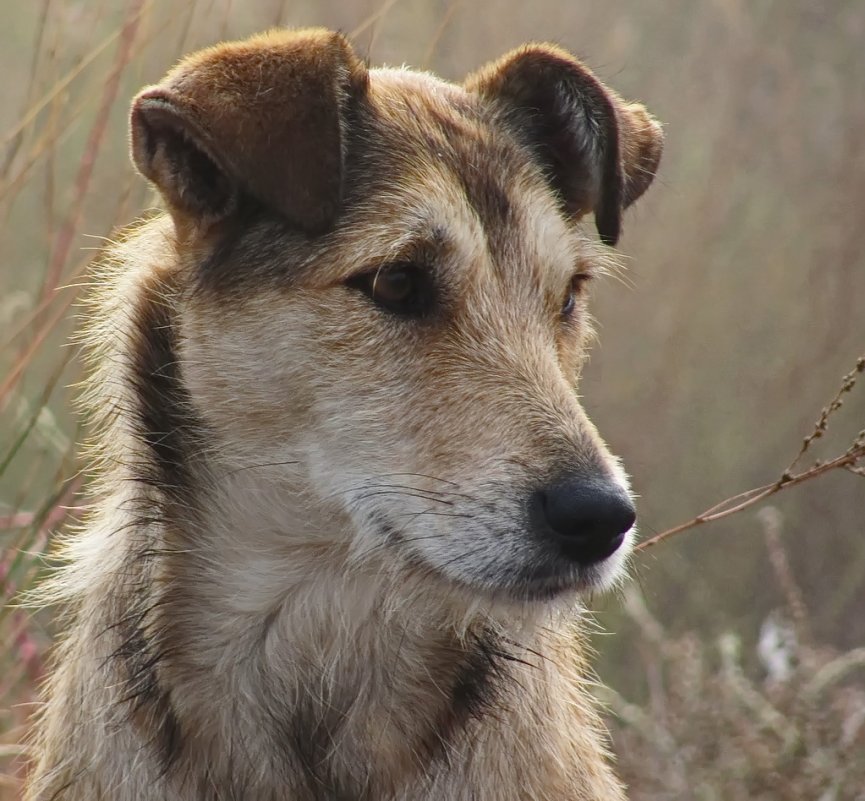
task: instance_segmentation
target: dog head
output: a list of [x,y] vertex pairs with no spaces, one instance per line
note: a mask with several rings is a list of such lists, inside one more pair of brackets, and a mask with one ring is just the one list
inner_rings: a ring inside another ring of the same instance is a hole
[[[616,244],[623,210],[646,190],[657,168],[663,142],[660,128],[641,105],[625,103],[573,57],[552,45],[531,45],[513,52],[457,85],[404,69],[367,70],[342,36],[322,30],[271,33],[194,54],[134,101],[131,148],[138,168],[160,190],[170,212],[180,371],[191,400],[223,464],[254,472],[274,531],[297,528],[362,560],[387,557],[478,593],[533,600],[605,585],[617,574],[629,549],[635,515],[623,473],[581,408],[575,387],[589,332],[585,285],[604,263],[606,249],[581,232],[579,220],[591,211],[603,244]],[[304,497],[298,519],[280,519],[280,498]]]

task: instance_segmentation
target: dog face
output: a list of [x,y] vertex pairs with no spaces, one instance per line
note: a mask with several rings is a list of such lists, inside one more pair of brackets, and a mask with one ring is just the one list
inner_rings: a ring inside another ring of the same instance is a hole
[[[410,70],[366,70],[339,35],[316,30],[268,35],[194,56],[138,98],[133,110],[133,153],[138,166],[161,190],[171,213],[178,297],[179,359],[184,383],[224,465],[254,473],[276,529],[296,526],[318,541],[346,548],[357,562],[388,558],[480,594],[527,600],[603,586],[617,574],[628,550],[634,515],[623,473],[582,410],[575,388],[589,330],[585,285],[610,256],[576,225],[581,215],[593,210],[602,241],[615,243],[622,210],[648,187],[660,157],[661,130],[640,106],[624,104],[569,55],[546,45],[516,51],[456,86]],[[280,520],[280,497],[303,496],[302,520]]]

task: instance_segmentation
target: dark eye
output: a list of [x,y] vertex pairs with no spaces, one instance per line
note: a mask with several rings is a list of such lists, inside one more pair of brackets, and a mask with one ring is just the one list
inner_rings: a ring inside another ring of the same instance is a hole
[[434,301],[434,286],[428,270],[411,262],[399,262],[353,276],[346,281],[346,285],[353,289],[359,290],[380,307],[394,314],[407,317],[423,317],[431,311]]
[[577,273],[572,277],[568,292],[566,296],[560,312],[562,319],[569,319],[572,315],[576,307],[577,299],[582,293],[587,282],[592,277],[587,273]]

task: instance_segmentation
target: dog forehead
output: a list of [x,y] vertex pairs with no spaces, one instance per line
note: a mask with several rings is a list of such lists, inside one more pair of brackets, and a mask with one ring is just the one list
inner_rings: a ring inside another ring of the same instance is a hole
[[369,100],[375,122],[364,143],[378,142],[371,150],[369,166],[379,175],[388,195],[403,195],[403,209],[407,220],[433,216],[440,205],[445,227],[455,212],[477,233],[482,235],[493,259],[521,251],[538,251],[554,260],[572,265],[574,249],[582,240],[572,222],[565,219],[531,150],[524,144],[496,110],[474,93],[428,73],[402,68],[380,68],[370,72]]
[[462,86],[447,81],[431,73],[404,67],[379,67],[369,71],[369,90],[373,96],[409,96],[413,95],[425,98],[439,98],[444,102],[469,103],[470,95]]
[[377,156],[398,170],[413,167],[427,168],[426,172],[437,172],[457,183],[480,216],[490,215],[505,220],[510,210],[510,202],[506,188],[514,172],[525,168],[528,154],[502,126],[495,124],[494,116],[478,96],[432,75],[403,69],[372,70],[368,95],[373,127],[372,138],[378,141]]

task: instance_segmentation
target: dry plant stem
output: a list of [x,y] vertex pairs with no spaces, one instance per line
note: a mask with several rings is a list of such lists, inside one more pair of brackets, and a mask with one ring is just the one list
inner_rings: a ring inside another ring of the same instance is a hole
[[[822,437],[827,428],[829,417],[835,412],[840,409],[843,403],[843,395],[850,392],[855,385],[859,374],[865,371],[865,356],[858,358],[855,368],[843,377],[841,386],[835,396],[823,410],[811,434],[804,439],[799,452],[783,475],[790,474],[815,439]],[[860,432],[855,444],[860,442],[865,432]]]
[[349,34],[349,39],[355,39],[370,27],[375,25],[399,0],[384,0],[377,10],[373,12],[367,17],[353,30]]
[[810,468],[799,473],[792,472],[813,441],[822,436],[826,429],[829,417],[842,406],[842,396],[853,389],[859,374],[865,372],[865,356],[858,358],[855,368],[843,378],[841,387],[836,395],[822,411],[812,433],[804,439],[799,452],[789,466],[775,482],[737,494],[711,507],[691,520],[664,531],[640,543],[635,550],[643,551],[670,537],[701,525],[728,517],[761,502],[780,491],[812,479],[835,469],[846,469],[859,475],[864,473],[859,463],[865,456],[865,430],[861,431],[844,453],[830,460],[816,463]]
[[[36,85],[36,80],[39,70],[40,57],[43,51],[43,44],[47,23],[50,0],[43,0],[36,36],[36,41],[31,60],[31,66],[29,72],[28,88],[26,93],[27,105],[31,103]],[[6,154],[0,172],[0,182],[5,179],[25,138],[24,132],[22,128],[9,140]]]
[[[43,298],[12,330],[6,340],[0,341],[0,351],[12,345],[16,339],[38,321],[52,304],[60,304],[41,327],[37,330],[28,346],[15,359],[11,368],[0,384],[0,408],[2,408],[8,396],[15,387],[47,339],[64,318],[70,306],[78,297],[76,293],[67,293],[64,298],[59,296],[62,290],[77,289],[80,285],[70,283],[56,288],[54,293]],[[89,256],[77,263],[66,276],[70,282],[80,277],[91,263]],[[122,219],[124,209],[121,205],[111,227],[116,225],[118,219]]]
[[444,33],[456,12],[461,6],[462,0],[456,0],[450,3],[445,11],[437,28],[434,32],[432,36],[425,52],[421,60],[421,65],[427,70],[430,66],[430,62],[439,44]]
[[14,144],[15,139],[22,133],[27,126],[31,124],[41,111],[65,91],[68,86],[121,34],[118,30],[101,42],[84,57],[75,68],[66,73],[36,104],[29,108],[15,126],[0,141],[0,146]]
[[[44,520],[43,529],[55,529],[62,525],[68,516],[77,516],[84,512],[88,507],[84,505],[69,506],[65,505],[78,490],[81,482],[76,482],[73,492],[66,492],[64,496],[55,506]],[[0,531],[12,529],[25,528],[33,525],[37,518],[37,514],[33,512],[19,512],[11,515],[0,516]]]
[[32,362],[36,353],[40,350],[45,340],[54,330],[64,317],[68,308],[75,299],[75,295],[71,294],[64,299],[60,305],[47,320],[28,346],[18,357],[7,375],[0,385],[0,407],[25,371]]
[[798,638],[803,641],[811,641],[811,636],[809,616],[803,593],[795,579],[781,536],[782,526],[782,515],[776,507],[769,505],[759,511],[757,515],[763,525],[764,535],[769,558],[779,584],[786,599],[796,630]]
[[82,213],[82,201],[88,190],[94,166],[107,125],[109,115],[118,90],[122,73],[129,62],[132,48],[143,8],[143,0],[133,0],[121,32],[115,65],[106,82],[97,116],[89,135],[76,179],[74,198],[71,211],[57,237],[56,244],[46,275],[43,286],[42,297],[48,296],[58,284]]

